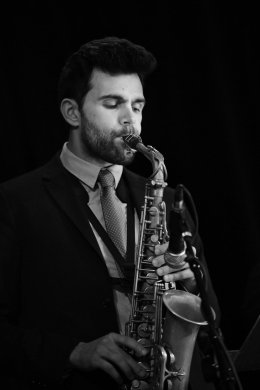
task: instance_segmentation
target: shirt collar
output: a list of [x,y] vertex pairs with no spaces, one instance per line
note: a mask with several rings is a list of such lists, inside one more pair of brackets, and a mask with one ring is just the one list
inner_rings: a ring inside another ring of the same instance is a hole
[[[63,146],[60,157],[62,163],[64,167],[81,181],[88,186],[94,190],[96,183],[101,167],[98,166],[80,158],[70,151],[68,147],[67,141]],[[117,187],[122,174],[123,169],[123,165],[109,165],[108,163],[107,167],[113,175],[115,179],[115,187]]]

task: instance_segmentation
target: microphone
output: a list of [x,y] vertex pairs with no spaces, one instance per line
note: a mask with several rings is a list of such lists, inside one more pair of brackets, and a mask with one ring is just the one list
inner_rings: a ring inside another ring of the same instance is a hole
[[[186,243],[183,237],[184,229],[184,210],[183,189],[183,185],[178,184],[175,191],[175,195],[172,209],[170,212],[169,230],[170,232],[169,244],[167,252],[164,255],[165,263],[177,271],[183,268],[186,264],[185,259],[187,257],[186,252]],[[189,234],[186,231],[185,234]]]

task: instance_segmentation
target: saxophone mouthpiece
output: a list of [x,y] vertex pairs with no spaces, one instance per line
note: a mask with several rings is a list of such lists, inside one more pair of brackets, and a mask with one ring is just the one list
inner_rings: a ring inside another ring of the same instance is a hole
[[132,133],[130,134],[122,137],[127,146],[134,150],[138,150],[138,144],[143,144],[142,141],[141,137],[133,134]]

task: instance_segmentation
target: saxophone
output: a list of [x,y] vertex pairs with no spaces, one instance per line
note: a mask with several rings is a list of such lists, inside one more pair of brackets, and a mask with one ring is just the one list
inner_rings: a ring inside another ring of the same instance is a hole
[[208,324],[203,317],[201,310],[201,298],[186,291],[177,290],[175,283],[167,283],[159,278],[151,261],[151,248],[158,244],[166,242],[169,238],[166,223],[166,207],[163,197],[164,190],[166,186],[167,172],[162,154],[151,146],[145,146],[140,137],[132,134],[123,137],[124,141],[131,149],[141,152],[152,164],[153,172],[146,182],[144,205],[142,209],[133,288],[130,319],[126,326],[126,334],[141,343],[150,352],[138,363],[145,367],[146,377],[141,380],[134,380],[130,385],[125,385],[124,390],[184,390],[188,388],[190,366],[199,326]]

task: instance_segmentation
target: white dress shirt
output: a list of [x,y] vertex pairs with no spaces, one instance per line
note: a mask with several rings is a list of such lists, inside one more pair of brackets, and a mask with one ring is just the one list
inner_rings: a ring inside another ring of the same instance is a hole
[[[67,143],[64,143],[60,158],[64,167],[71,173],[79,179],[89,196],[89,201],[88,205],[104,228],[106,230],[100,199],[100,183],[96,182],[101,168],[98,166],[79,158],[68,149]],[[130,298],[124,293],[115,289],[114,290],[114,298],[117,311],[120,330],[121,334],[125,334],[125,324],[129,319],[131,308]],[[109,272],[110,276],[118,278],[120,276],[114,258],[94,227],[91,225]],[[122,174],[123,167],[120,165],[111,165],[107,164],[107,167],[115,177],[115,188],[117,186]],[[138,230],[139,226],[137,214],[135,212],[135,236],[137,241],[138,235]],[[118,207],[121,207],[124,211],[126,217],[127,214],[127,205],[123,203],[117,198],[118,203]],[[127,219],[125,219],[125,223],[127,223]]]

